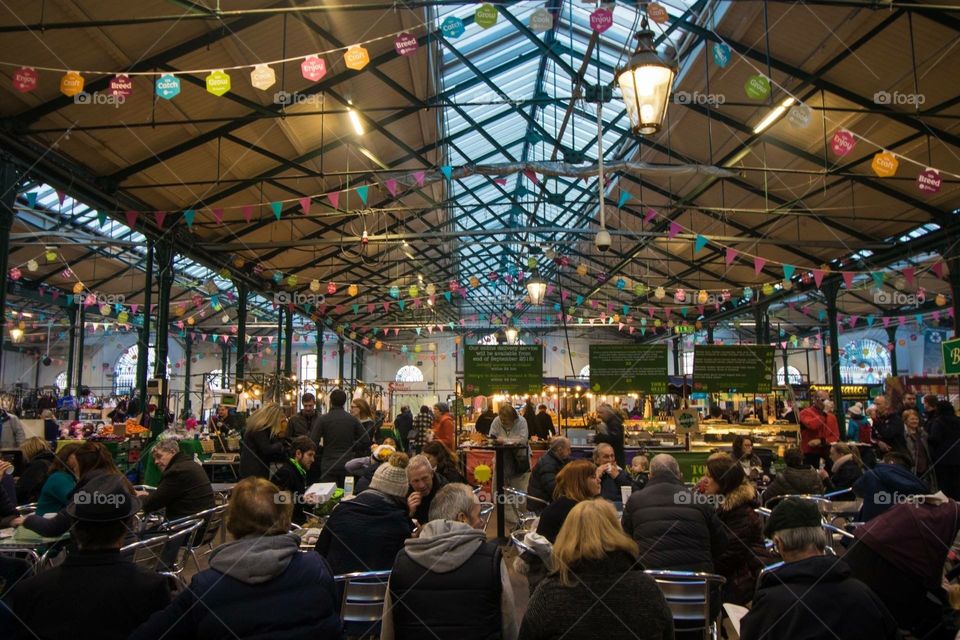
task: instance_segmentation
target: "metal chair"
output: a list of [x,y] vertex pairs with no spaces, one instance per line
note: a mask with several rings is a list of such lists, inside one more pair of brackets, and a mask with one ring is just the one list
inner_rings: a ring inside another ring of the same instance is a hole
[[715,640],[719,638],[722,607],[716,606],[716,617],[711,613],[715,597],[719,597],[719,589],[725,582],[725,578],[715,574],[695,572],[660,570],[646,570],[645,573],[654,579],[663,594],[674,619],[676,629],[686,632],[702,632],[704,638]]
[[335,581],[343,584],[343,592],[340,615],[345,626],[352,625],[351,631],[360,629],[359,633],[351,633],[347,635],[363,637],[373,635],[379,638],[381,621],[384,614],[384,606],[391,570],[359,572],[335,576]]
[[483,523],[483,530],[485,531],[489,522],[490,518],[492,514],[495,509],[495,504],[488,502],[481,502],[480,504],[481,508],[480,513],[480,517]]
[[781,501],[787,498],[794,498],[815,503],[822,512],[823,510],[822,504],[828,504],[832,501],[827,497],[823,495],[803,494],[784,494],[771,497],[764,505],[765,508],[771,510]]
[[212,543],[222,526],[226,505],[220,505],[209,509],[205,510],[165,524],[165,531],[178,526],[187,521],[194,520],[201,520],[203,525],[193,537],[185,541],[187,551],[194,561],[197,571],[201,571],[196,551],[205,545],[209,548],[206,553],[213,551]]
[[187,586],[182,574],[186,566],[186,559],[189,547],[189,541],[195,539],[204,523],[199,519],[179,521],[177,525],[167,528],[167,542],[165,550],[174,548],[173,557],[169,559],[169,564],[160,567],[160,573],[167,576],[183,587]]
[[19,516],[24,517],[31,515],[35,513],[37,508],[37,503],[35,502],[23,505],[17,506],[16,510]]
[[149,485],[142,484],[140,485],[133,485],[133,489],[136,491],[155,491],[157,487]]
[[537,513],[531,508],[531,504],[536,505],[541,511],[550,504],[546,501],[532,496],[521,490],[511,487],[503,487],[503,494],[509,498],[508,502],[512,505],[516,513],[516,521],[514,530],[521,530],[526,529],[529,522],[539,517]]
[[168,540],[168,536],[164,535],[158,535],[123,546],[120,550],[121,557],[132,559],[133,563],[153,571],[157,571],[161,564],[163,552]]

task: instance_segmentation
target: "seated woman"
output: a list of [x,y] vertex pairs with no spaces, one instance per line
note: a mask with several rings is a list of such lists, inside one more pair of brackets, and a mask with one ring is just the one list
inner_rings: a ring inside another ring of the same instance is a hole
[[155,614],[129,637],[135,640],[152,640],[158,638],[341,638],[342,631],[335,583],[329,565],[318,553],[299,553],[299,537],[288,532],[292,513],[291,501],[278,498],[281,490],[268,481],[258,477],[247,477],[234,487],[226,514],[227,530],[236,539],[217,548],[209,556],[209,567],[194,576],[189,587],[180,593],[167,608]]
[[[104,474],[112,474],[120,477],[127,490],[132,494],[134,489],[116,466],[109,451],[102,443],[87,441],[78,446],[74,454],[77,462],[78,482],[68,496],[67,507],[74,498],[78,492],[82,492],[87,483]],[[69,531],[72,521],[64,507],[51,518],[43,517],[36,514],[26,517],[23,522],[23,526],[45,537],[55,537],[63,535]]]
[[43,516],[49,513],[56,513],[67,506],[69,496],[76,485],[78,471],[77,460],[75,454],[81,443],[68,443],[60,447],[50,467],[37,501],[36,515]]
[[673,618],[662,593],[654,580],[645,574],[638,558],[638,546],[622,529],[613,505],[606,500],[588,500],[578,503],[570,512],[553,547],[553,562],[558,569],[541,582],[531,598],[518,637],[531,640],[586,640],[599,637],[663,640],[674,637]]
[[434,441],[425,445],[422,452],[429,457],[437,474],[448,483],[459,483],[466,484],[466,480],[459,469],[459,461],[455,453],[450,452],[445,445],[438,441]]
[[750,480],[755,482],[764,478],[762,462],[758,456],[753,453],[753,445],[750,436],[737,435],[733,441],[732,446],[732,456],[742,467],[747,476]]
[[784,460],[786,467],[784,471],[776,476],[771,483],[763,493],[762,498],[765,504],[774,498],[784,495],[821,495],[824,491],[823,483],[817,471],[805,463],[800,449],[794,447],[787,450],[784,455]]
[[387,462],[378,467],[368,489],[363,491],[352,500],[342,502],[336,507],[326,523],[316,545],[316,551],[325,557],[336,574],[373,570],[384,570],[392,568],[396,554],[413,532],[413,523],[410,517],[407,502],[409,486],[407,474],[408,458],[404,453],[394,453]]
[[21,505],[32,503],[37,501],[54,459],[54,455],[45,439],[36,436],[28,439],[19,447],[26,465],[21,474],[16,486],[17,502]]
[[819,474],[824,483],[826,491],[830,493],[849,490],[834,497],[833,500],[846,501],[856,500],[852,490],[853,486],[863,473],[863,465],[857,448],[841,441],[831,445],[830,456],[832,463],[831,471],[829,475],[825,469],[819,470]]
[[594,464],[586,460],[577,460],[569,463],[557,474],[553,502],[542,512],[536,532],[554,543],[565,520],[572,509],[580,502],[593,499],[600,495],[600,481],[597,475],[597,469]]
[[727,579],[723,589],[723,601],[743,605],[752,599],[758,575],[765,565],[772,563],[773,559],[765,548],[761,522],[755,510],[760,504],[755,487],[748,479],[741,464],[725,453],[717,453],[708,458],[704,487],[704,494],[718,497],[718,516],[726,531],[729,542],[722,552],[714,559],[715,571]]

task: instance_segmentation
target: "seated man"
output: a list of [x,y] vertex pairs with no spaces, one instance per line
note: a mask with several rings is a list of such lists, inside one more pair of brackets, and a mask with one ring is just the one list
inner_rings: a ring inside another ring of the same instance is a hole
[[16,585],[11,595],[13,611],[20,624],[17,637],[34,639],[73,638],[99,638],[123,640],[152,614],[170,604],[170,593],[166,578],[158,573],[136,565],[128,558],[123,558],[119,552],[134,515],[140,508],[140,501],[127,491],[123,477],[102,473],[73,495],[65,511],[73,521],[72,536],[79,550],[69,553],[62,565],[44,571]]
[[394,562],[385,605],[381,640],[401,640],[427,637],[450,638],[499,638],[503,640],[515,640],[518,634],[511,583],[496,542],[487,542],[480,513],[480,503],[467,484],[452,483],[437,491],[430,510],[430,521],[424,525],[418,538],[408,539]]
[[631,491],[635,488],[633,482],[628,473],[617,465],[614,449],[610,444],[603,443],[596,446],[593,453],[593,460],[597,468],[597,473],[601,483],[601,497],[613,502],[618,505],[622,504],[622,498],[621,487],[630,487]]
[[406,469],[410,489],[410,493],[407,499],[407,503],[410,516],[420,524],[424,524],[429,520],[430,507],[432,500],[440,488],[447,483],[435,473],[427,456],[422,454],[418,454],[411,458]]
[[816,505],[796,498],[786,498],[775,507],[765,529],[765,535],[772,538],[785,564],[761,576],[751,610],[741,621],[741,640],[755,640],[771,638],[811,639],[828,637],[885,639],[899,638],[897,624],[878,596],[863,583],[852,577],[850,569],[842,559],[823,555],[828,540],[821,526],[821,515]]
[[633,493],[624,508],[622,523],[625,532],[637,541],[644,567],[650,569],[714,572],[714,561],[727,545],[727,536],[714,508],[698,499],[684,486],[677,461],[669,454],[659,454],[652,459],[650,465],[650,478],[644,489]]
[[[564,437],[557,437],[551,440],[548,452],[541,457],[533,469],[528,484],[528,493],[533,497],[541,499],[548,503],[552,502],[557,473],[567,464],[572,452],[570,441]],[[534,503],[530,506],[543,506]]]
[[138,496],[142,498],[143,510],[147,513],[164,509],[166,520],[175,520],[215,507],[215,501],[211,483],[204,469],[189,455],[180,451],[178,441],[171,439],[157,441],[151,452],[154,461],[163,474],[156,490],[152,492],[139,492]]
[[899,451],[890,451],[884,455],[882,461],[872,469],[866,469],[853,486],[854,493],[863,500],[857,521],[866,522],[883,513],[895,504],[900,504],[909,496],[923,495],[929,492],[925,482],[910,471],[911,461],[909,457]]
[[302,435],[293,439],[291,446],[291,457],[284,461],[270,480],[282,490],[290,493],[292,502],[294,506],[292,520],[296,524],[301,525],[305,523],[307,519],[304,503],[304,495],[307,489],[306,482],[308,470],[314,465],[317,448],[310,436]]

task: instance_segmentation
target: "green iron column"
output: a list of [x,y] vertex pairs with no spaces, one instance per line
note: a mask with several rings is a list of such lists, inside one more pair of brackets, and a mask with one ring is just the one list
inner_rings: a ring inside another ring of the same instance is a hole
[[[156,251],[158,286],[157,321],[155,335],[155,357],[154,378],[164,379],[164,387],[169,382],[167,376],[167,363],[169,351],[169,308],[171,292],[174,280],[174,252],[173,245],[168,241],[162,241],[157,244]],[[151,426],[152,435],[157,436],[166,428],[166,420],[167,400],[169,389],[165,389],[157,403],[157,408]]]
[[316,322],[316,377],[318,380],[324,378],[322,365],[323,361],[323,326],[320,322]]
[[237,339],[236,379],[234,383],[239,384],[244,380],[245,374],[246,350],[246,336],[247,302],[248,294],[247,285],[241,282],[236,284],[238,297],[237,318],[238,328]]
[[75,383],[76,395],[79,396],[80,387],[82,386],[84,349],[85,335],[85,320],[86,306],[79,303],[77,313],[78,317],[77,322],[77,335],[75,359],[75,366],[76,378]]
[[73,384],[75,376],[74,369],[77,335],[77,319],[78,311],[76,303],[72,303],[66,306],[66,311],[68,318],[69,328],[66,376],[67,376],[66,389],[62,390],[64,395],[71,395],[73,392]]
[[345,351],[344,346],[344,339],[341,332],[338,336],[338,351],[340,388],[346,388],[345,382],[344,355]]
[[185,332],[184,353],[185,364],[184,367],[184,404],[183,408],[185,413],[189,413],[191,408],[191,401],[190,397],[191,389],[191,370],[192,348],[192,340],[188,332]]
[[949,249],[944,253],[944,257],[947,264],[948,270],[947,276],[951,292],[953,316],[953,337],[960,336],[960,252],[952,243]]
[[276,376],[279,377],[281,373],[281,361],[283,349],[284,308],[284,305],[278,305],[278,317],[276,355]]
[[139,393],[141,407],[145,408],[147,403],[146,382],[149,374],[148,369],[148,359],[151,324],[151,313],[154,265],[154,241],[147,239],[145,263],[144,295],[143,306],[143,323],[138,335],[138,356],[136,368],[136,388],[135,393]]
[[293,323],[293,313],[289,306],[285,317],[284,368],[284,375],[288,378],[293,374],[292,364]]
[[837,301],[839,290],[839,284],[835,282],[822,289],[826,300],[828,326],[830,333],[830,361],[832,392],[832,396],[834,404],[834,410],[841,435],[846,433],[841,388],[841,377],[838,328],[838,314]]
[[888,350],[890,357],[892,375],[897,376],[898,374],[896,340],[897,326],[890,326],[885,329],[888,337],[888,343],[894,347]]
[[19,176],[12,162],[4,157],[0,162],[0,366],[2,366],[4,336],[6,320],[5,314],[10,246],[9,247],[11,229],[16,215],[15,206],[19,183]]

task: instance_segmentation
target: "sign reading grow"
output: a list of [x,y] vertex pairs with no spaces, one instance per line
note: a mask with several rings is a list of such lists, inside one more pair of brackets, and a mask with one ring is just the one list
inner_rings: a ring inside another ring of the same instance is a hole
[[667,345],[621,344],[589,345],[590,384],[592,390],[603,394],[641,392],[658,394],[667,392]]

